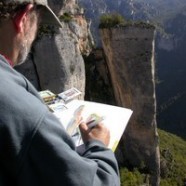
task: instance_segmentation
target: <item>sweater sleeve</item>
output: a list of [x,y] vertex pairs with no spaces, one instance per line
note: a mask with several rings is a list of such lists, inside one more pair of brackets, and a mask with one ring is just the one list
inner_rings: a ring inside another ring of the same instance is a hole
[[116,186],[120,185],[119,176],[118,166],[116,160],[112,151],[104,146],[105,145],[98,141],[89,141],[86,145],[85,152],[81,156],[76,152],[75,147],[70,137],[68,136],[59,122],[51,113],[47,113],[34,135],[31,143],[25,156],[22,164],[18,174],[19,185],[32,186],[37,186],[41,185],[50,186],[62,186],[60,185],[71,186]]

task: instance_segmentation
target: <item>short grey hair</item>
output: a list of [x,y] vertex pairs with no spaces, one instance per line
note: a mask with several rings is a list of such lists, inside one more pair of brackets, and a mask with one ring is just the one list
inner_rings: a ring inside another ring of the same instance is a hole
[[[1,25],[3,20],[7,20],[14,17],[18,11],[19,12],[21,10],[22,10],[29,4],[28,2],[20,3],[13,2],[12,4],[12,2],[7,4],[0,2],[0,25]],[[41,6],[36,6],[38,5],[34,4],[35,5],[33,9],[37,14],[37,16],[40,11]],[[32,19],[30,20],[34,21],[35,20],[35,16],[34,14],[30,14],[32,15],[31,17]],[[39,18],[38,15],[37,17]]]
[[4,19],[8,19],[15,13],[23,7],[27,5],[29,3],[21,3],[21,4],[16,2],[12,2],[7,4],[7,3],[1,1],[0,4],[0,21]]

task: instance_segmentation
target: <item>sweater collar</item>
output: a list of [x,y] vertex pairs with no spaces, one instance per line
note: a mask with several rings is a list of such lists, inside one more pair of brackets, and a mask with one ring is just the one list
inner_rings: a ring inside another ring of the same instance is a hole
[[0,55],[4,57],[5,58],[7,63],[12,67],[13,67],[13,62],[6,56],[0,53]]

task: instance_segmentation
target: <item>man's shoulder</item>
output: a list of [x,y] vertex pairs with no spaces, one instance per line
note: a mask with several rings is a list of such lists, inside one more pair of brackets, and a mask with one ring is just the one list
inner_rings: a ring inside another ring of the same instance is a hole
[[18,122],[22,120],[32,123],[36,122],[47,110],[46,106],[44,105],[36,94],[36,91],[25,78],[9,66],[8,65],[10,64],[3,64],[0,57],[0,80],[1,78],[0,85],[0,118],[4,118],[4,120],[9,120],[9,122],[11,118],[12,122],[18,121],[16,122]]
[[15,95],[12,93],[19,91],[18,87],[22,84],[18,83],[18,81],[22,81],[18,73],[16,73],[14,69],[7,63],[6,63],[5,59],[3,59],[0,55],[0,80],[1,78],[0,85],[0,97],[1,102],[7,101],[7,99],[11,99],[12,95],[13,96]]

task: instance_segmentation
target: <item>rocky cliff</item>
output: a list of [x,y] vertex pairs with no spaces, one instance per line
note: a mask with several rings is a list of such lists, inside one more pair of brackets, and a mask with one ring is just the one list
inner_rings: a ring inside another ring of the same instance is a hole
[[132,165],[140,166],[143,168],[147,168],[152,174],[150,181],[152,185],[159,185],[159,155],[158,138],[156,124],[156,99],[155,95],[154,66],[154,28],[150,26],[149,27],[133,26],[104,29],[100,29],[103,47],[107,59],[107,63],[110,74],[115,97],[117,105],[131,108],[134,112],[126,130],[117,152],[117,157],[121,163],[127,162]]
[[175,134],[185,139],[186,139],[186,129],[185,125],[186,121],[186,117],[184,113],[186,109],[186,77],[185,79],[186,71],[186,57],[185,53],[186,43],[186,0],[156,0],[158,1],[150,0],[101,0],[97,1],[93,0],[78,0],[86,10],[86,17],[92,21],[91,30],[97,44],[97,45],[101,46],[98,28],[100,17],[103,13],[109,13],[118,12],[128,20],[140,20],[153,23],[157,26],[156,43],[156,54],[157,84],[156,88],[157,92],[157,119],[158,127]]
[[84,61],[82,57],[82,52],[85,56],[90,52],[92,44],[91,36],[89,29],[89,24],[86,20],[83,14],[83,10],[79,8],[75,0],[67,0],[61,1],[53,0],[49,0],[49,4],[62,21],[63,27],[59,29],[48,25],[43,26],[40,28],[38,36],[33,46],[32,50],[26,63],[18,67],[17,66],[17,70],[24,74],[35,86],[38,90],[42,90],[49,89],[55,93],[59,93],[63,91],[72,87],[75,87],[82,91],[82,98],[84,97],[85,87],[85,74]]

